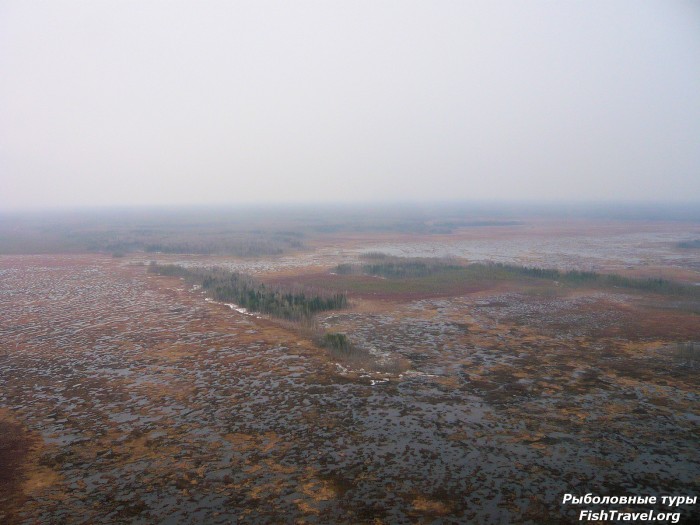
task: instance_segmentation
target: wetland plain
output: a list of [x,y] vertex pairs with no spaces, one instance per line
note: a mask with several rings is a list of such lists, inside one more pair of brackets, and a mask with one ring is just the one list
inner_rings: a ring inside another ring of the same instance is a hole
[[[697,496],[700,479],[700,252],[693,244],[700,236],[700,222],[685,221],[539,217],[528,215],[501,220],[385,220],[376,228],[352,221],[352,228],[308,218],[225,229],[231,218],[202,221],[186,229],[180,222],[126,221],[110,230],[98,220],[89,227],[77,221],[41,227],[35,222],[1,232],[4,252],[0,257],[0,513],[1,523],[310,523],[578,523],[579,506],[561,504],[564,494]],[[271,291],[288,290],[345,294],[347,307],[313,312],[313,327],[218,300],[196,279],[150,271],[151,263],[177,266],[192,275],[211,268],[244,274]],[[318,334],[344,334],[357,353],[336,352],[319,342]],[[678,506],[682,522],[693,523],[700,506]]]

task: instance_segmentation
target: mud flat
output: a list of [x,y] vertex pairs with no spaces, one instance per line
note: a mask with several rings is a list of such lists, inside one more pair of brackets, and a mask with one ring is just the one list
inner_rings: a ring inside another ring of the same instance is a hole
[[[178,279],[148,275],[141,255],[119,259],[96,255],[0,256],[0,328],[3,352],[0,356],[0,399],[0,454],[10,451],[14,459],[0,481],[1,522],[16,523],[576,523],[580,508],[562,505],[562,495],[696,495],[700,480],[700,365],[675,351],[678,342],[700,341],[697,303],[618,290],[562,290],[553,284],[541,289],[506,284],[426,297],[396,293],[350,295],[354,307],[321,315],[318,322],[381,355],[397,355],[412,363],[408,372],[381,377],[340,366],[297,332],[268,319],[257,318],[205,300],[204,294]],[[231,268],[248,265],[266,279],[284,279],[330,271],[333,265],[354,260],[365,249],[388,246],[382,239],[340,240],[332,247],[291,258],[270,259],[270,263],[228,259]],[[636,238],[599,257],[618,263],[632,252],[651,261],[665,261],[653,239],[648,246]],[[190,261],[202,266],[222,263],[222,258],[166,256],[165,262]],[[694,276],[697,256],[683,254],[677,270]],[[681,507],[682,522],[693,523],[700,507]],[[586,265],[585,246],[561,259],[564,266],[573,258]],[[675,238],[658,240],[673,257]]]

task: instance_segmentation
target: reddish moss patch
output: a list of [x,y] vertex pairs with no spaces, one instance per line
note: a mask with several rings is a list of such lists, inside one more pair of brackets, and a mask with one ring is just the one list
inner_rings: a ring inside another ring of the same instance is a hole
[[19,522],[17,513],[26,499],[23,489],[23,485],[27,477],[26,472],[30,454],[33,447],[36,443],[36,438],[29,433],[24,426],[14,420],[7,411],[0,410],[0,522],[9,524]]

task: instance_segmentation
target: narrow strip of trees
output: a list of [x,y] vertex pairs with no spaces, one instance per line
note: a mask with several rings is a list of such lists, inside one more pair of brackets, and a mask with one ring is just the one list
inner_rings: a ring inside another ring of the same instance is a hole
[[181,277],[201,287],[213,300],[229,303],[233,303],[248,310],[288,320],[297,321],[309,318],[317,312],[347,308],[347,297],[343,294],[311,289],[278,287],[266,285],[243,273],[228,271],[220,268],[204,269],[190,269],[175,265],[163,265],[151,263],[148,268],[150,272],[162,275]]
[[360,257],[374,262],[356,265],[346,263],[337,265],[334,271],[340,275],[359,274],[378,276],[393,279],[423,277],[439,272],[464,268],[447,259],[431,258],[413,258],[391,257],[379,252],[371,252]]

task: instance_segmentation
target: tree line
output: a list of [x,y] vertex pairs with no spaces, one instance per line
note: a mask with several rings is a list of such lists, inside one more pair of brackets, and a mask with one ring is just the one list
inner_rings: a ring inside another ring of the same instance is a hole
[[346,308],[348,304],[346,294],[298,287],[269,286],[248,275],[219,268],[205,269],[190,269],[173,264],[163,265],[152,262],[148,268],[149,272],[161,275],[181,277],[200,286],[213,300],[229,303],[233,303],[250,311],[264,314],[292,321],[299,321],[309,318],[318,312]]
[[523,278],[545,279],[574,286],[589,285],[607,288],[619,288],[671,295],[683,295],[696,296],[700,295],[700,288],[661,278],[639,278],[627,277],[616,274],[602,274],[597,272],[576,270],[562,271],[556,269],[524,266],[491,262],[459,264],[455,260],[432,258],[406,258],[389,256],[378,252],[359,256],[363,259],[372,261],[360,264],[343,263],[336,266],[334,271],[340,275],[358,274],[382,277],[389,279],[418,278],[448,272],[453,275],[455,280],[465,279],[474,280],[497,280]]

